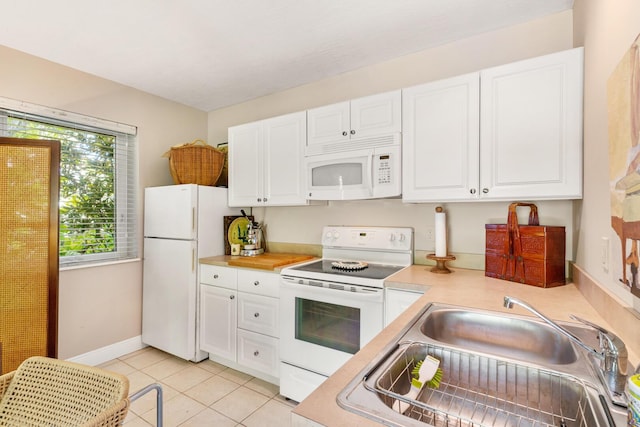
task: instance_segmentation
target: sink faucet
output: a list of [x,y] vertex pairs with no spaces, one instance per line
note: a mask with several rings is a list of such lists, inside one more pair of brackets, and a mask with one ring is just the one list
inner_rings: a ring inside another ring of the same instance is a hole
[[600,345],[600,351],[597,350],[585,344],[575,335],[547,317],[526,302],[510,296],[504,296],[504,307],[511,309],[516,304],[526,309],[534,314],[544,321],[555,330],[568,338],[573,342],[581,347],[600,361],[599,368],[601,378],[609,390],[612,399],[615,403],[627,405],[624,396],[624,391],[626,382],[628,365],[628,356],[626,347],[622,340],[611,332],[597,325],[573,315],[570,315],[571,318],[580,322],[594,329],[598,332],[598,338]]

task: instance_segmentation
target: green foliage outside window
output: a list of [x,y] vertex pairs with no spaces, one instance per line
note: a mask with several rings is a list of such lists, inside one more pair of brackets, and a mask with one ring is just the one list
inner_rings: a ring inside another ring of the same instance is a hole
[[115,158],[116,140],[115,136],[17,118],[8,117],[8,125],[10,136],[18,138],[45,139],[59,140],[61,144],[60,189],[60,256],[84,255],[111,252],[116,251],[116,239]]

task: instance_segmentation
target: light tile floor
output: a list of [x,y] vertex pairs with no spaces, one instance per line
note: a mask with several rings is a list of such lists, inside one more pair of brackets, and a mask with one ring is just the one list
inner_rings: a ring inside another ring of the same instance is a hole
[[[214,362],[207,360],[198,363],[188,362],[153,348],[148,347],[105,363],[101,367],[127,376],[130,381],[130,393],[134,393],[150,384],[159,383],[163,390],[163,427],[205,427],[209,426],[224,427],[285,427],[291,425],[290,413],[297,403],[278,395],[278,387],[272,384]],[[153,390],[132,403],[130,410],[125,422],[125,427],[156,426],[156,392]]]

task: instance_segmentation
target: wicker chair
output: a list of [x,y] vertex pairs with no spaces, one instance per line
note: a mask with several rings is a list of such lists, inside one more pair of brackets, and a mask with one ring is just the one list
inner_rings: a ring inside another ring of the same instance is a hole
[[14,371],[0,376],[0,426],[54,426],[58,427],[116,426],[122,425],[129,409],[130,401],[128,397],[129,381],[125,376],[97,368],[51,358],[35,356],[27,359]]

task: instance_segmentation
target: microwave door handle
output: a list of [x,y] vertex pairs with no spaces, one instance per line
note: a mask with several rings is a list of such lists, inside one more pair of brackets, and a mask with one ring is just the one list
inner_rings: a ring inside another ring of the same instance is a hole
[[372,197],[374,196],[374,188],[373,188],[375,168],[374,166],[375,160],[375,152],[372,150],[369,155],[370,161],[368,162],[369,172],[367,175],[369,180],[368,184],[369,192],[369,196]]

